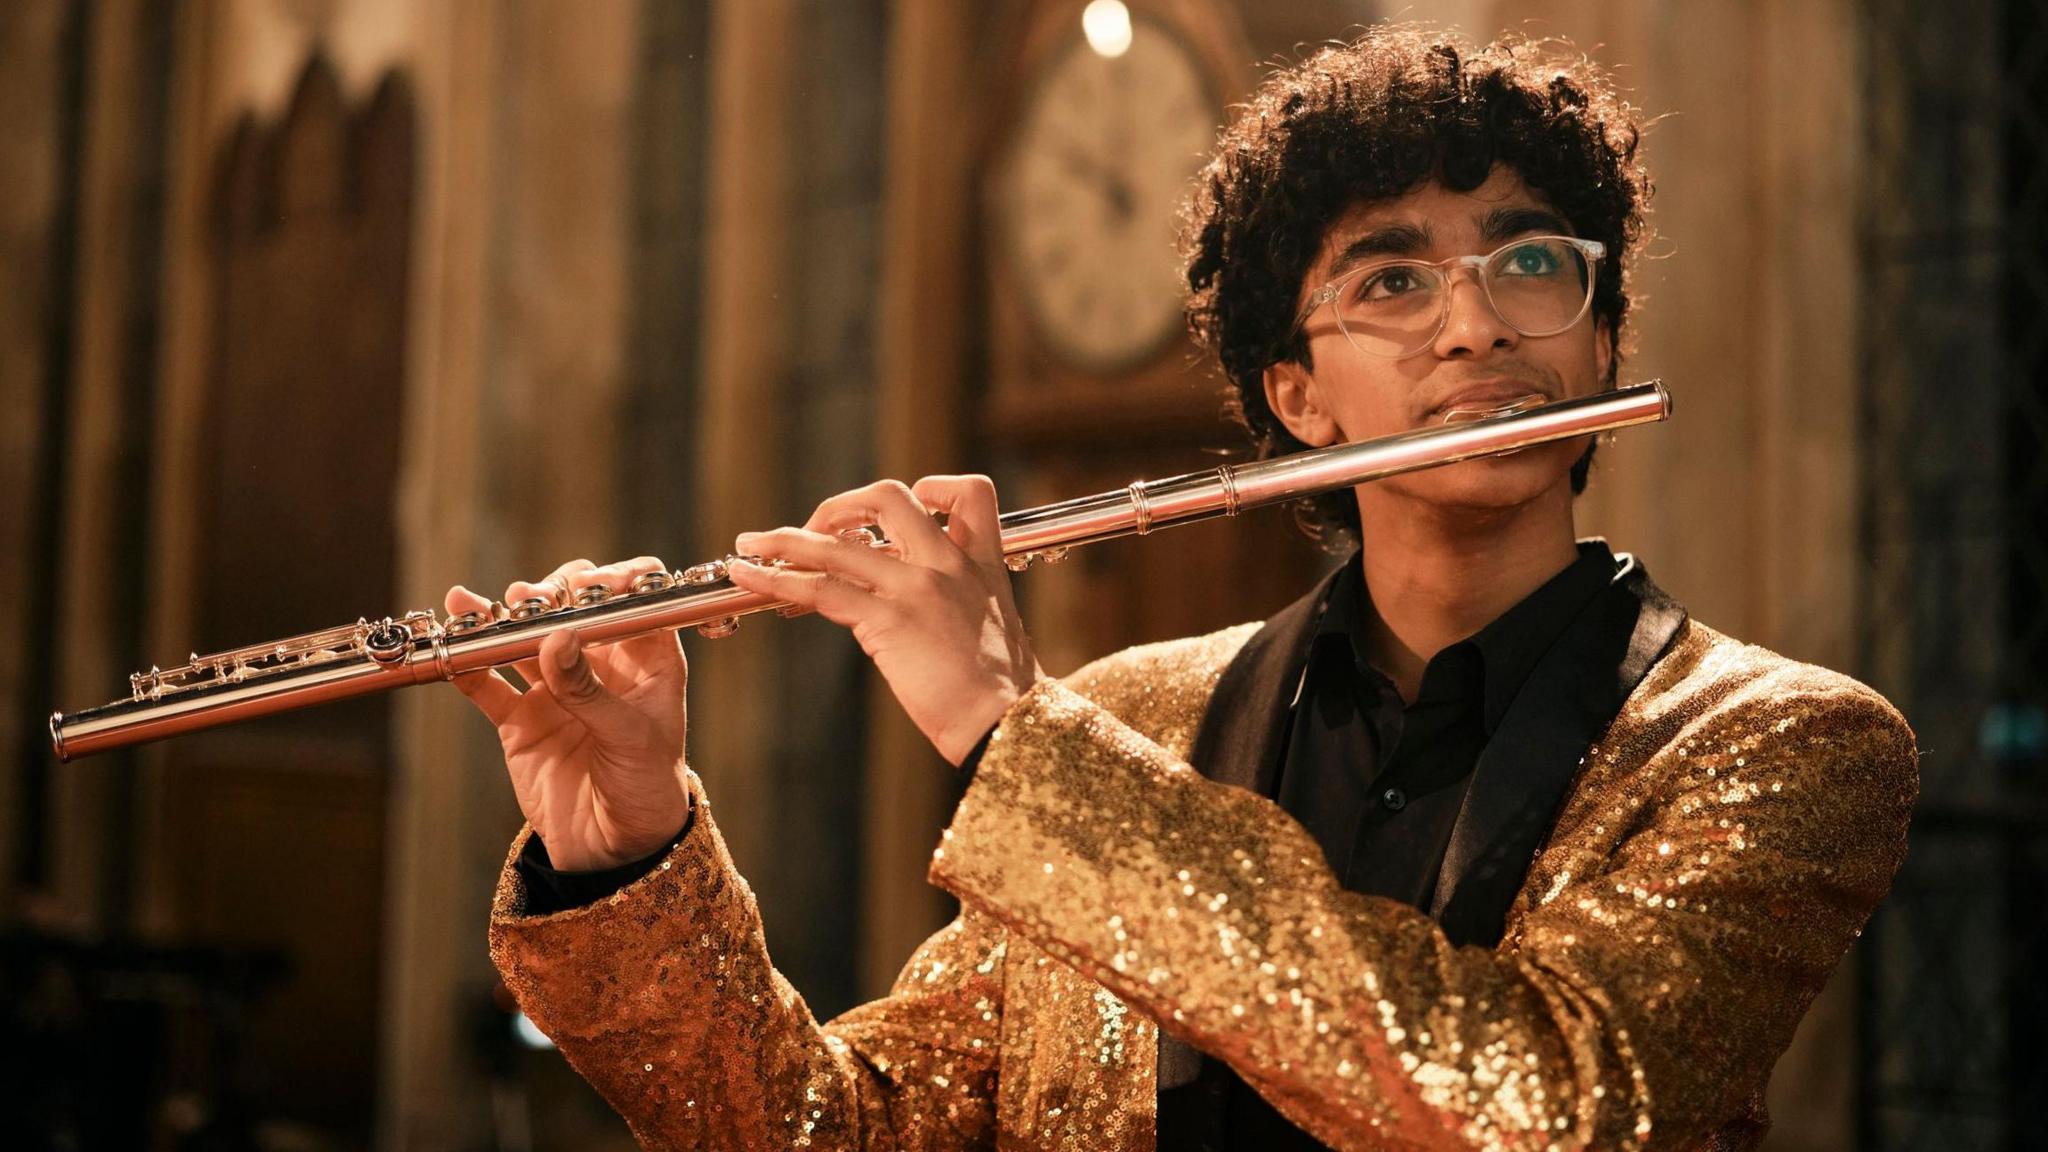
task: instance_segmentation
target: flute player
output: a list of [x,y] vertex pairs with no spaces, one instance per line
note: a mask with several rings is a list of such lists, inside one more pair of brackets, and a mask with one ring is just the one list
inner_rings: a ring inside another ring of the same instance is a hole
[[[1767,1130],[1763,1086],[1801,1016],[1883,895],[1901,860],[1917,780],[1913,734],[1884,698],[1847,677],[1738,642],[1689,617],[1632,557],[1573,531],[1595,449],[1582,439],[1395,477],[1315,500],[1312,523],[1352,549],[1337,571],[1268,621],[1114,654],[1059,682],[1043,676],[1011,598],[992,485],[979,476],[878,484],[826,500],[805,525],[740,536],[734,549],[784,566],[735,565],[732,581],[846,625],[935,748],[972,778],[930,869],[963,910],[912,957],[888,996],[821,1024],[770,965],[751,893],[734,870],[685,749],[684,658],[671,635],[582,649],[562,632],[523,668],[525,692],[490,671],[457,681],[498,730],[526,820],[492,910],[491,950],[522,1006],[652,1148],[1751,1148]],[[1415,28],[1381,28],[1268,77],[1226,131],[1192,198],[1186,242],[1190,324],[1224,371],[1261,456],[1376,437],[1615,386],[1649,181],[1637,158],[1637,116],[1587,62],[1515,40],[1475,50]],[[629,586],[659,561],[575,562],[503,599]],[[884,552],[838,534],[871,523],[897,545]],[[458,587],[451,614],[488,604]]]

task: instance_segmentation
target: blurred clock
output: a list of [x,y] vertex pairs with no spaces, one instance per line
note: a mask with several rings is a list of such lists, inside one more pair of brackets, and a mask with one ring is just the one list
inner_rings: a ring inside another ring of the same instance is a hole
[[1161,351],[1180,329],[1183,288],[1176,242],[1177,208],[1215,138],[1218,113],[1198,57],[1190,46],[1163,25],[1142,17],[1128,21],[1128,32],[1107,46],[1123,50],[1112,56],[1088,37],[1076,36],[1055,51],[1031,86],[1000,172],[996,205],[1016,290],[1021,294],[1035,331],[1052,353],[1073,366],[1102,374],[1134,367]]

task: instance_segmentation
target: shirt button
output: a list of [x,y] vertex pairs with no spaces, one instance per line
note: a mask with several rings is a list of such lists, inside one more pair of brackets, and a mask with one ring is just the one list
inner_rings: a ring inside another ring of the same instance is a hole
[[1389,811],[1399,811],[1404,808],[1407,800],[1404,792],[1398,788],[1388,788],[1382,793],[1381,802]]

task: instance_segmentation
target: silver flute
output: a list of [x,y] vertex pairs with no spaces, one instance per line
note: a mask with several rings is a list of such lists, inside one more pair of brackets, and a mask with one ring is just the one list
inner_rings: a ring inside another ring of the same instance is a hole
[[[795,615],[796,606],[738,588],[726,576],[728,557],[676,571],[646,573],[624,594],[593,586],[574,596],[537,597],[442,619],[429,610],[354,624],[204,656],[194,654],[186,665],[133,674],[128,697],[75,713],[53,713],[49,726],[57,757],[65,760],[344,698],[434,682],[535,657],[548,634],[573,627],[588,646],[646,633],[693,628],[710,638],[730,635],[740,617],[768,610]],[[1666,419],[1672,402],[1661,382],[1653,382],[1422,430],[1128,485],[1122,489],[1001,515],[1001,546],[1007,567],[1020,572],[1036,559],[1055,560],[1074,547],[1313,496],[1403,473]],[[888,542],[869,532],[868,541],[878,547]]]

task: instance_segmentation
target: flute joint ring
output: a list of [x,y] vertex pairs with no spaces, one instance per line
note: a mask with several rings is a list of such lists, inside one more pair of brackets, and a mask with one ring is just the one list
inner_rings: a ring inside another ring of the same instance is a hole
[[1152,526],[1152,510],[1144,481],[1140,480],[1131,483],[1128,487],[1128,491],[1135,523],[1134,527],[1137,535],[1148,534]]

